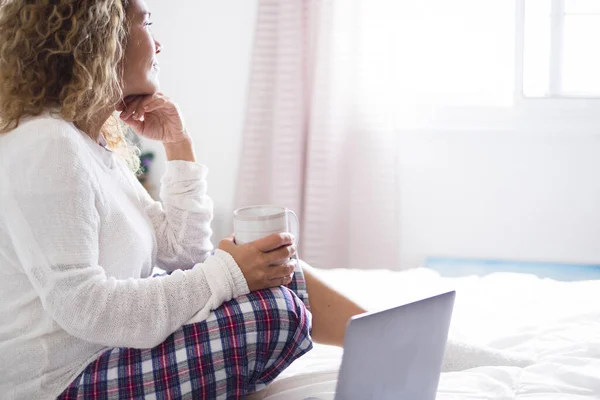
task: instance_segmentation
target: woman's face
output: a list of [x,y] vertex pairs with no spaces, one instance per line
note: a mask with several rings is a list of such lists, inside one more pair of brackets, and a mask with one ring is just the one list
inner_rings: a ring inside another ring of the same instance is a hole
[[135,95],[146,95],[156,93],[159,89],[159,83],[158,76],[159,70],[157,56],[161,50],[161,44],[154,39],[150,29],[151,22],[150,18],[150,14],[144,0],[131,0],[127,12],[127,17],[130,27],[129,36],[125,51],[123,77],[123,90],[124,98]]

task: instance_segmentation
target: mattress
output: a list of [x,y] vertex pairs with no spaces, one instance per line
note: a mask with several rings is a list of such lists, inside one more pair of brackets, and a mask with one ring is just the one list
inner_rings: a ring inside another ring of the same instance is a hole
[[[402,272],[349,270],[335,270],[319,271],[320,276],[333,286],[370,310],[379,310],[405,303],[443,290],[452,289],[458,291],[449,337],[465,342],[526,355],[534,361],[525,367],[483,365],[460,371],[442,373],[438,390],[437,400],[481,399],[498,400],[565,400],[600,399],[600,281],[562,282],[519,273],[494,273],[484,277],[472,276],[446,279],[433,270],[422,268]],[[313,350],[295,362],[267,388],[248,397],[248,399],[289,400],[309,398],[333,399],[342,349],[316,344]]]

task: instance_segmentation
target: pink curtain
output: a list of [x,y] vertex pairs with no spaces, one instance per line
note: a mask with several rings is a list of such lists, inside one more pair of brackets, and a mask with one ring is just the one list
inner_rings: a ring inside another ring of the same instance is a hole
[[320,268],[398,268],[400,227],[397,173],[397,147],[390,97],[385,95],[388,72],[379,58],[384,52],[372,46],[373,36],[382,34],[380,25],[366,23],[364,17],[371,8],[364,7],[370,2],[358,0],[331,1],[291,0],[259,0],[258,12],[246,117],[235,205],[272,204],[282,205],[297,211],[301,221],[300,256],[308,262]]

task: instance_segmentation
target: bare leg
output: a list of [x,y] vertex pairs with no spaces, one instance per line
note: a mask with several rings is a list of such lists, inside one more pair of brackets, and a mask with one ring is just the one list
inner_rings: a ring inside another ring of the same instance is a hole
[[315,275],[313,267],[302,261],[300,261],[305,277],[311,311],[313,318],[312,337],[315,342],[328,345],[343,346],[345,330],[347,323],[352,316],[366,312],[366,310],[361,307],[330,287]]

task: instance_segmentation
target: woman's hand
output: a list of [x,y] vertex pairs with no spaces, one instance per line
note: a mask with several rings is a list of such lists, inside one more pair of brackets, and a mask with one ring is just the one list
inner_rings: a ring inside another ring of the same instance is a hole
[[178,107],[172,100],[160,93],[150,95],[127,96],[117,107],[116,110],[121,113],[120,118],[131,127],[136,134],[168,144],[178,143],[188,139],[188,137],[184,122]]
[[250,292],[288,284],[291,282],[296,262],[290,259],[296,252],[296,246],[294,245],[292,236],[286,233],[279,233],[270,235],[262,239],[241,245],[236,245],[232,237],[226,238],[219,243],[219,249],[226,251],[233,257],[241,270],[247,282]]

